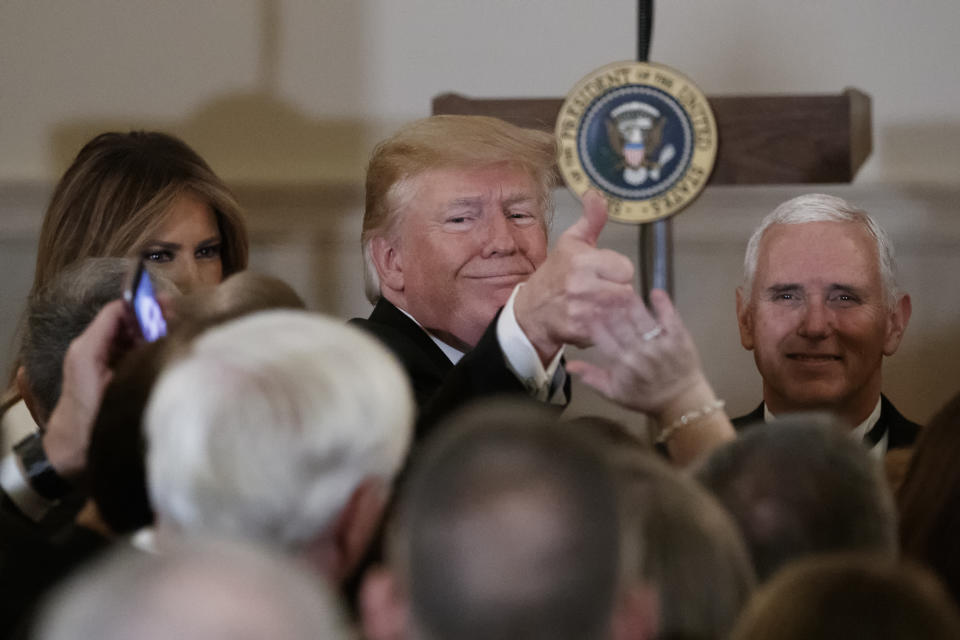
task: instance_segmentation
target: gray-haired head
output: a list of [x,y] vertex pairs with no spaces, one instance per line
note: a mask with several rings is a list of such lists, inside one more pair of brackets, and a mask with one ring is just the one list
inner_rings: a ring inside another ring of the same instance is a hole
[[123,640],[134,638],[141,640],[257,640],[265,637],[279,640],[352,639],[339,602],[322,581],[289,559],[235,543],[190,540],[164,549],[162,554],[146,553],[124,544],[65,582],[48,599],[39,617],[35,637],[39,640],[72,640],[76,639]]
[[750,302],[758,262],[761,243],[765,232],[771,226],[777,224],[791,225],[818,222],[851,222],[863,225],[875,240],[878,259],[878,266],[883,284],[887,305],[892,308],[900,294],[896,277],[896,265],[892,241],[883,229],[869,214],[838,197],[824,194],[805,194],[784,202],[765,217],[754,231],[747,245],[744,261],[744,275],[741,289],[746,303]]
[[402,367],[388,351],[370,336],[333,318],[301,311],[267,311],[256,313],[208,330],[194,341],[183,356],[162,373],[151,394],[146,413],[148,487],[158,521],[182,530],[254,540],[294,551],[303,550],[331,528],[354,493],[363,483],[375,482],[385,494],[405,458],[411,441],[414,407],[410,387]]

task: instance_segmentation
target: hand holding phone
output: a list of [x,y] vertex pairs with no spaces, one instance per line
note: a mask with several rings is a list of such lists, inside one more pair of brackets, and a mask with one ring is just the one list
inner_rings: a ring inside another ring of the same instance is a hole
[[167,331],[166,323],[160,306],[155,296],[151,279],[143,260],[140,260],[129,284],[124,291],[124,297],[136,320],[136,324],[141,334],[146,341],[151,342],[166,335]]

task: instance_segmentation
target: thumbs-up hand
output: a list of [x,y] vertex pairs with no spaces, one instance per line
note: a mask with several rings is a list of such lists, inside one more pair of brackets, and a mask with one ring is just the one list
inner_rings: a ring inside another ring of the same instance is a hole
[[597,240],[605,225],[608,217],[606,203],[604,199],[596,192],[591,190],[585,193],[583,200],[583,212],[580,218],[568,229],[562,234],[558,244],[566,243],[570,244],[582,243],[592,247],[596,247]]
[[582,347],[590,346],[594,327],[611,306],[626,306],[635,298],[632,286],[634,267],[628,258],[616,252],[596,247],[597,240],[607,220],[606,202],[598,193],[589,190],[583,198],[583,213],[580,219],[561,235],[554,250],[520,290],[515,300],[514,310],[517,321],[545,364],[550,361],[564,343]]

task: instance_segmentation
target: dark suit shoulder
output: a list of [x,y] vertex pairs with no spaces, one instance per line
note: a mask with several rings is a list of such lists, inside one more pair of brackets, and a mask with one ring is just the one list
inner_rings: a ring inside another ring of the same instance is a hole
[[881,414],[879,420],[883,422],[888,435],[888,449],[903,448],[913,446],[919,434],[922,427],[906,418],[901,414],[887,397],[881,395]]
[[446,369],[452,366],[447,357],[420,326],[388,301],[380,299],[368,318],[354,318],[348,323],[370,332],[393,350],[402,352],[401,356],[416,355],[424,357],[437,368]]
[[0,556],[3,579],[0,584],[0,623],[7,632],[3,637],[26,637],[35,609],[47,592],[80,565],[107,547],[110,542],[95,532],[72,524],[48,536],[34,535],[14,541],[6,540]]
[[367,332],[375,337],[395,355],[408,374],[418,407],[422,407],[427,403],[453,367],[449,359],[419,326],[390,303],[381,298],[369,318],[354,318],[348,323]]
[[748,426],[760,422],[764,422],[764,416],[763,403],[761,402],[752,412],[738,417],[732,418],[731,421],[735,429],[739,431]]
[[[888,399],[881,395],[881,413],[878,422],[888,434],[888,449],[909,447],[914,444],[922,427],[904,417]],[[764,421],[763,402],[755,410],[748,414],[731,419],[736,430],[741,431],[745,426]]]
[[385,344],[400,360],[411,378],[419,411],[417,438],[421,438],[437,421],[457,408],[477,398],[506,393],[525,394],[527,390],[508,367],[496,334],[497,314],[475,347],[454,365],[423,329],[392,304],[381,298],[368,319],[353,319],[350,323],[371,333]]
[[475,347],[450,369],[428,402],[421,407],[421,412],[417,427],[417,438],[424,438],[442,418],[473,400],[503,394],[527,396],[527,391],[523,384],[510,369],[498,340],[496,329],[499,312],[491,322]]

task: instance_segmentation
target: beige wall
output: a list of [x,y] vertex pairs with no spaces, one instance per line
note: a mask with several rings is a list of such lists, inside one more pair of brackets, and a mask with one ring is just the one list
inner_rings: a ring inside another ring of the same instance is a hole
[[[581,75],[605,63],[635,55],[635,2],[625,0],[3,0],[0,13],[0,180],[55,180],[83,140],[105,127],[155,126],[182,133],[230,180],[281,182],[357,179],[372,141],[395,123],[427,114],[431,96],[450,89],[482,96],[512,95],[553,96],[564,94]],[[955,27],[960,21],[960,2],[945,0],[912,3],[895,0],[724,0],[673,0],[657,3],[652,58],[682,69],[710,93],[836,92],[854,85],[874,96],[876,151],[860,179],[872,181],[956,181],[960,168],[960,85],[957,81]]]
[[[340,0],[112,0],[6,0],[0,6],[0,366],[7,367],[12,327],[31,277],[36,234],[49,188],[86,138],[105,128],[158,127],[183,135],[238,189],[250,212],[254,236],[253,267],[287,278],[317,308],[346,317],[368,310],[359,288],[357,243],[363,165],[373,143],[399,122],[427,115],[431,96],[450,89],[477,96],[559,96],[592,67],[634,55],[634,2],[625,0]],[[853,85],[873,96],[874,151],[853,187],[827,188],[875,211],[898,243],[905,283],[914,294],[914,318],[901,352],[888,364],[887,389],[912,417],[924,419],[960,382],[960,290],[950,280],[960,269],[957,206],[960,202],[960,84],[955,82],[960,3],[955,0],[898,1],[672,0],[657,3],[653,59],[681,68],[711,94],[807,92],[834,93]],[[703,351],[707,370],[734,412],[748,409],[760,394],[750,357],[738,346],[732,299],[745,237],[764,212],[802,189],[780,188],[714,188],[677,220],[677,300]],[[634,255],[636,229],[614,224],[603,236],[607,244]],[[557,227],[563,229],[577,215],[573,199],[560,193]]]

